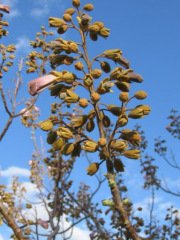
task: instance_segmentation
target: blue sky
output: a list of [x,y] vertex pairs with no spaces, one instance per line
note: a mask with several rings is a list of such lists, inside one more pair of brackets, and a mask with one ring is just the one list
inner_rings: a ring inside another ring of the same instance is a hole
[[[159,136],[164,136],[169,140],[168,143],[170,147],[174,152],[177,158],[180,156],[178,152],[178,145],[169,134],[165,133],[164,129],[168,122],[166,118],[171,108],[180,109],[180,96],[179,92],[180,88],[180,60],[179,56],[180,52],[180,0],[117,0],[111,1],[107,0],[99,1],[91,0],[95,7],[93,14],[95,20],[103,21],[107,27],[111,29],[111,36],[106,40],[102,39],[96,44],[92,43],[88,49],[93,53],[99,53],[108,48],[120,48],[123,52],[125,57],[130,60],[131,66],[135,71],[143,76],[144,80],[143,84],[134,87],[134,90],[145,89],[148,93],[148,98],[145,102],[152,107],[152,112],[147,118],[136,122],[142,125],[147,134],[150,143],[149,148],[149,153],[152,149],[153,138]],[[9,30],[10,34],[6,41],[8,43],[15,43],[18,50],[18,57],[24,56],[29,51],[28,42],[34,38],[36,32],[40,30],[41,25],[48,26],[48,16],[61,16],[64,10],[71,5],[71,0],[6,0],[1,0],[0,3],[11,5],[11,13],[8,17],[10,25]],[[3,172],[12,166],[27,170],[29,161],[33,148],[29,130],[22,127],[19,120],[15,120],[13,125],[0,145],[0,166]],[[180,183],[180,178],[173,174],[169,173],[169,169],[162,162],[157,163],[162,167],[161,176],[167,179],[173,186],[177,187]],[[43,93],[39,99],[38,104],[41,108],[42,115],[47,115],[47,107],[44,103],[48,97],[48,93]],[[169,202],[179,204],[175,198],[170,198],[163,194],[159,196],[159,202],[163,204]],[[137,195],[135,190],[131,189],[130,194],[136,202],[146,202],[149,194],[145,193],[142,201]],[[24,86],[25,85],[22,95],[28,96],[26,86],[31,77],[23,75]],[[131,162],[128,165],[128,172],[132,172],[132,169],[136,168],[137,163]],[[141,180],[135,172],[133,179],[133,183],[139,184]],[[0,126],[2,129],[3,123],[4,119],[0,119]],[[4,176],[2,181],[9,181],[9,178]],[[7,78],[15,78],[15,76],[11,75]],[[69,33],[64,37],[69,38]],[[88,1],[82,0],[83,4]],[[83,179],[88,180],[89,178],[85,177]],[[86,168],[86,163],[82,167]],[[167,197],[167,201],[163,200]],[[9,176],[13,175],[9,173]]]

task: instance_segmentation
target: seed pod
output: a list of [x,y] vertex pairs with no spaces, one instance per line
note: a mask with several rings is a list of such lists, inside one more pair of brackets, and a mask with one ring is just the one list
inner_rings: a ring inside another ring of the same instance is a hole
[[57,138],[57,133],[54,131],[50,131],[47,136],[47,143],[49,144],[53,144]]
[[81,146],[79,142],[75,142],[77,143],[74,143],[74,149],[71,155],[73,157],[79,157],[81,152]]
[[91,73],[91,74],[93,78],[97,79],[102,75],[102,71],[99,69],[94,69]]
[[53,128],[53,124],[51,120],[46,120],[41,122],[40,121],[39,125],[41,129],[41,130],[46,131],[48,131],[52,129]]
[[103,206],[114,207],[114,203],[113,200],[109,199],[104,199],[106,200],[102,200],[102,204]]
[[118,119],[118,123],[119,127],[123,127],[124,126],[128,123],[128,119],[127,115],[123,114],[125,115],[120,116]]
[[91,87],[93,83],[92,77],[88,74],[87,74],[84,79],[84,85],[87,87]]
[[62,153],[65,155],[70,155],[74,150],[74,144],[72,143],[67,143],[67,145],[66,143],[62,149]]
[[80,0],[73,0],[72,3],[74,7],[79,7],[80,5]]
[[96,162],[94,162],[90,164],[86,170],[88,175],[92,176],[93,175],[97,172],[99,168],[99,164]]
[[122,54],[122,51],[119,49],[110,49],[103,52],[104,57],[106,57],[110,59],[114,59],[114,57],[117,57],[117,54]]
[[109,36],[110,32],[110,29],[106,28],[102,28],[99,33],[99,35],[105,38]]
[[135,98],[139,100],[142,100],[146,98],[147,97],[147,93],[146,92],[141,90],[142,91],[137,91],[134,95]]
[[110,145],[110,146],[113,150],[121,152],[125,150],[128,146],[127,142],[123,140],[113,140]]
[[103,126],[107,128],[110,127],[111,123],[110,119],[109,118],[107,115],[104,115],[102,120]]
[[8,67],[4,66],[3,66],[2,70],[5,72],[8,72]]
[[54,151],[62,150],[60,149],[62,148],[64,144],[64,140],[62,138],[58,138],[53,144],[53,147]]
[[82,62],[79,61],[74,64],[74,65],[76,69],[77,70],[82,71],[84,67]]
[[87,119],[87,115],[83,115],[81,116],[73,117],[71,121],[73,127],[77,128],[81,127],[86,123]]
[[114,160],[114,167],[117,172],[124,172],[124,166],[121,160],[116,158]]
[[128,115],[128,117],[135,119],[141,118],[144,117],[144,116],[149,114],[151,110],[149,106],[147,105],[140,105],[136,106],[133,110],[132,109]]
[[105,146],[107,142],[106,139],[107,138],[99,138],[98,143],[99,146],[101,147]]
[[88,26],[88,30],[93,33],[98,34],[100,30],[100,27],[98,25],[94,24]]
[[90,31],[89,35],[92,41],[97,41],[98,37],[98,34],[94,32],[92,32]]
[[96,152],[98,148],[98,144],[96,142],[88,140],[87,140],[85,141],[84,141],[82,146],[81,147],[82,149],[88,152]]
[[60,18],[50,17],[49,19],[49,23],[50,27],[63,27],[61,26],[66,25],[65,21],[64,20]]
[[71,130],[67,128],[63,127],[59,127],[57,131],[57,135],[58,135],[64,138],[69,139],[73,138],[74,136]]
[[128,129],[123,129],[121,132],[121,133],[120,137],[125,140],[126,140],[132,144],[132,145],[137,146],[138,146],[141,141],[141,136],[137,131],[133,131]]
[[65,14],[68,14],[73,15],[75,13],[75,9],[73,8],[69,8],[65,10]]
[[136,149],[132,149],[134,150],[127,150],[123,152],[123,155],[128,158],[133,159],[139,159],[140,157],[140,150]]
[[122,110],[121,107],[117,107],[116,105],[110,104],[112,105],[107,105],[107,108],[113,115],[118,116],[120,115]]
[[72,18],[70,14],[65,13],[63,16],[63,19],[67,22],[71,22],[72,20]]
[[57,30],[58,34],[63,34],[67,31],[68,27],[68,25],[64,24],[64,25],[58,28]]
[[100,96],[97,92],[93,91],[91,94],[91,98],[93,102],[98,102],[100,98]]
[[105,73],[109,73],[111,70],[110,64],[108,62],[102,61],[101,63],[100,61],[101,68]]
[[64,100],[66,103],[75,103],[79,101],[79,96],[72,91],[68,89],[66,92],[67,95],[66,96]]
[[87,11],[91,11],[95,8],[94,7],[93,5],[89,3],[89,4],[84,5],[83,9]]
[[130,88],[130,84],[126,82],[115,82],[115,84],[119,90],[123,91],[124,92],[129,92]]
[[81,98],[79,101],[79,106],[84,107],[82,108],[86,108],[87,107],[89,103],[87,99],[85,98]]
[[127,102],[129,98],[129,96],[128,92],[121,92],[120,97],[119,95],[119,99],[123,102]]
[[102,22],[97,21],[93,23],[95,24],[93,25],[97,25],[101,30],[104,26],[104,23]]
[[86,130],[89,132],[92,132],[93,131],[95,127],[95,123],[94,123],[93,119],[91,119],[87,122],[86,126]]
[[78,46],[75,42],[71,42],[69,45],[70,51],[74,53],[77,53],[78,51]]

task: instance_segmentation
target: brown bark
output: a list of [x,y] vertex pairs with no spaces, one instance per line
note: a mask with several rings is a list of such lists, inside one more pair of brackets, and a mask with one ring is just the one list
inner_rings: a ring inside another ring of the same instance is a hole
[[5,207],[3,203],[0,202],[0,213],[4,218],[7,222],[8,226],[13,230],[14,234],[18,240],[28,240],[28,238],[24,237],[24,236],[21,229],[20,228],[16,223],[13,216],[10,212],[7,207]]

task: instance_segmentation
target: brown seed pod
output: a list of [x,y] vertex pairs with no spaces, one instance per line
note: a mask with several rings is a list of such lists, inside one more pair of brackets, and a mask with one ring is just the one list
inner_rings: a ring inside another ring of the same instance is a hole
[[124,166],[121,160],[116,158],[114,160],[114,167],[117,172],[124,172]]
[[106,139],[107,138],[99,138],[98,143],[99,146],[101,147],[105,146],[107,142]]
[[98,37],[98,34],[94,32],[90,32],[89,35],[92,41],[97,41]]
[[47,143],[49,144],[53,144],[57,138],[57,133],[54,131],[50,131],[47,136]]
[[75,13],[75,9],[73,8],[69,8],[65,10],[65,14],[68,14],[73,15]]
[[63,15],[63,19],[67,22],[71,22],[72,20],[72,16],[70,14],[66,13]]
[[100,96],[97,92],[93,91],[91,94],[91,98],[93,102],[98,102],[100,98]]
[[86,130],[89,132],[92,132],[93,131],[95,127],[95,123],[94,123],[93,119],[91,119],[87,122],[86,126]]
[[145,91],[141,90],[139,91],[137,91],[134,95],[135,98],[139,100],[142,100],[146,98],[147,97],[147,93]]
[[92,176],[93,175],[97,172],[99,168],[99,164],[96,162],[94,162],[90,164],[86,170],[88,175]]
[[100,62],[101,69],[106,73],[109,73],[111,70],[110,64],[107,62],[104,61]]
[[76,69],[76,70],[81,71],[82,71],[84,67],[82,62],[80,61],[79,61],[74,64],[74,65]]
[[102,75],[102,71],[101,70],[96,68],[97,69],[94,69],[91,73],[92,77],[96,79],[97,79]]
[[91,11],[95,8],[94,7],[93,5],[89,3],[89,4],[84,5],[83,9],[87,11]]
[[123,91],[124,92],[129,92],[130,88],[130,84],[126,82],[116,82],[115,84],[119,90]]
[[123,102],[127,102],[129,98],[129,96],[128,92],[121,92],[119,96],[119,99]]
[[110,118],[106,115],[104,115],[102,120],[103,126],[107,128],[110,127],[111,123]]
[[80,5],[80,0],[73,0],[72,3],[74,7],[79,7]]
[[87,107],[89,103],[87,99],[85,98],[81,98],[79,101],[79,106],[84,107],[82,108],[86,108]]

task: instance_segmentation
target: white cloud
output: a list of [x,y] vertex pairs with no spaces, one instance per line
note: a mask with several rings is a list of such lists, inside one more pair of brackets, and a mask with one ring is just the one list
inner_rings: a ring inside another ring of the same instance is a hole
[[21,36],[23,37],[17,38],[16,47],[17,51],[21,53],[28,53],[26,52],[30,51],[31,47],[29,43],[31,41],[25,36]]
[[[23,214],[23,215],[32,220],[34,220],[35,215],[37,218],[38,219],[43,219],[41,220],[46,221],[48,220],[48,216],[47,212],[45,208],[42,204],[34,204],[32,209],[25,210]],[[73,226],[73,230],[71,238],[73,240],[77,240],[81,239],[86,240],[90,240],[89,235],[89,231],[84,228],[79,226],[75,226],[74,228]],[[65,217],[66,216],[62,217],[60,224],[60,228],[61,230],[65,229],[64,230],[71,226],[72,223],[71,222],[67,222]],[[70,230],[64,235],[67,237],[71,234],[71,230]]]
[[25,168],[15,167],[17,166],[12,166],[4,170],[0,170],[0,176],[3,177],[11,177],[16,176],[25,177],[29,177],[30,173],[31,172],[27,169]]
[[1,234],[0,235],[0,240],[5,240]]
[[42,17],[49,14],[51,10],[51,8],[57,5],[58,7],[59,5],[60,11],[63,7],[63,6],[61,2],[61,0],[50,0],[52,1],[46,0],[36,0],[35,2],[35,6],[31,11],[30,15],[34,17]]

